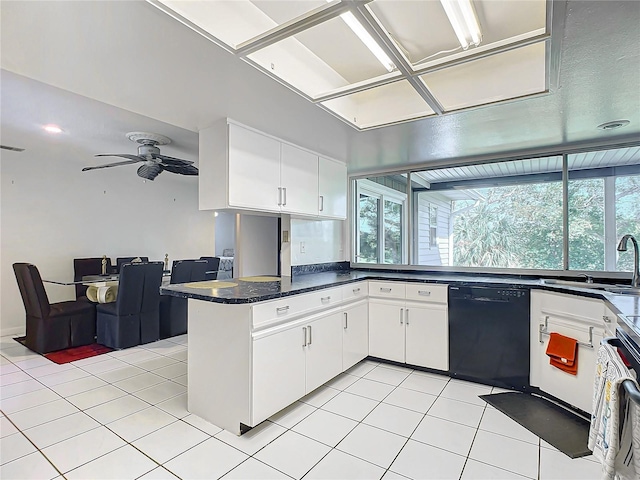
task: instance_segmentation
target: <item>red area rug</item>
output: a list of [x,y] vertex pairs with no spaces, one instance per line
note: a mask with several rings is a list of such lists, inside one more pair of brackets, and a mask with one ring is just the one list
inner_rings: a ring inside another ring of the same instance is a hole
[[[70,348],[44,354],[43,356],[57,364],[63,364],[99,355],[113,351],[113,349],[100,344],[94,343],[94,344]],[[22,344],[24,344],[24,337],[18,337],[13,339]]]

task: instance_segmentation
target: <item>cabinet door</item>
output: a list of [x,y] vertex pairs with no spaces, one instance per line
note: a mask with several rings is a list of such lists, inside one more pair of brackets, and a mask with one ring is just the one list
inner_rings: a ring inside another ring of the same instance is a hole
[[318,156],[288,144],[282,142],[281,151],[281,181],[280,185],[283,189],[282,206],[282,212],[318,215]]
[[[233,124],[229,124],[229,149],[228,153],[229,185],[229,205],[264,211],[279,211],[280,163],[280,145],[279,141]],[[220,181],[224,181],[224,172],[220,172]]]
[[404,302],[383,302],[370,300],[369,307],[369,355],[376,357],[399,362],[405,362],[405,338],[404,315]]
[[318,180],[319,188],[319,215],[324,217],[346,219],[347,197],[347,169],[346,165],[323,157],[319,157],[319,176]]
[[297,326],[253,341],[253,379],[252,402],[252,418],[254,426],[305,395],[305,352],[303,327]]
[[336,312],[310,322],[307,327],[307,345],[305,349],[306,357],[306,393],[310,392],[342,372],[342,339],[341,312]]
[[343,314],[343,362],[342,371],[346,370],[368,356],[369,339],[368,326],[368,306],[366,302],[358,305],[347,308]]
[[615,313],[605,305],[604,309],[603,322],[606,337],[611,337],[616,336],[617,320],[617,314]]
[[448,370],[448,320],[447,307],[443,305],[417,306],[408,303],[405,312],[406,338],[406,363],[446,371]]
[[[592,392],[597,360],[597,347],[603,337],[603,329],[599,327],[594,327],[592,340],[594,348],[578,346],[578,368],[577,375],[571,375],[551,365],[546,352],[550,336],[546,335],[542,336],[543,343],[539,343],[537,335],[532,341],[532,347],[537,353],[537,360],[539,364],[539,381],[537,386],[542,390],[566,402],[587,412],[591,412],[592,406]],[[589,342],[589,322],[582,323],[562,317],[548,316],[547,321],[547,332],[556,332],[583,342]]]

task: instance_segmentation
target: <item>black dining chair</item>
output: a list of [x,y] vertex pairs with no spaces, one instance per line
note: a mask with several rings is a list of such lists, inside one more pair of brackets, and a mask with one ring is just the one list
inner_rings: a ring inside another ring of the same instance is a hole
[[[73,260],[74,272],[74,281],[80,281],[84,276],[93,275],[98,275],[102,274],[102,257],[92,257],[90,258],[76,258]],[[82,299],[86,300],[87,285],[77,284],[75,286],[76,300]],[[108,274],[112,274],[112,266],[110,258],[106,258],[105,272]]]
[[121,267],[118,285],[118,292],[116,302],[97,305],[97,342],[112,348],[122,349],[159,340],[159,319],[160,287],[162,279],[163,262],[151,262],[149,263],[125,263]]
[[220,257],[215,257],[204,256],[199,258],[202,260],[207,260],[208,264],[207,263],[206,271],[205,280],[216,280],[218,274],[220,263]]
[[123,264],[127,263],[131,263],[135,260],[139,258],[142,263],[148,263],[150,258],[146,257],[117,257],[116,260],[116,267],[114,272],[113,273],[119,274],[121,268]]
[[[160,301],[160,338],[167,338],[187,333],[187,320],[188,314],[187,303],[187,299],[166,295],[162,295]],[[173,284],[194,282],[207,280],[210,264],[209,260],[175,260],[172,265],[170,283]]]
[[72,347],[87,345],[95,343],[96,327],[96,314],[95,305],[81,300],[50,303],[37,267],[28,263],[14,263],[13,268],[24,305],[26,314],[26,331],[25,346],[38,353],[43,354]]

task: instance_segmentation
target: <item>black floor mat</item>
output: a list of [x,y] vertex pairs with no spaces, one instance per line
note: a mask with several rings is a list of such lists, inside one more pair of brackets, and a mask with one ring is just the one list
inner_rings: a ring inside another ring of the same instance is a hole
[[583,457],[592,453],[587,447],[590,424],[586,419],[558,405],[543,398],[518,392],[506,392],[502,393],[479,396],[485,401],[508,416],[533,433],[567,455],[571,458]]

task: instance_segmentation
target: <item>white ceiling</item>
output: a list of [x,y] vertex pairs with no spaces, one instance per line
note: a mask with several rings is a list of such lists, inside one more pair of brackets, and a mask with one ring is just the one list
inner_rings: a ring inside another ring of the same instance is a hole
[[[136,148],[123,135],[130,130],[148,130],[171,136],[176,143],[163,153],[184,158],[196,154],[198,131],[227,116],[273,135],[348,162],[350,172],[393,171],[408,165],[419,167],[498,155],[505,156],[543,152],[553,148],[601,143],[615,144],[640,140],[640,1],[567,1],[564,29],[553,41],[558,43],[559,75],[550,94],[497,105],[483,107],[364,132],[357,131],[143,1],[33,1],[1,1],[0,6],[2,143],[29,148],[39,142],[43,135],[34,126],[55,121],[68,131],[62,141],[92,153]],[[596,130],[598,124],[617,119],[629,119],[630,125],[617,131]],[[108,104],[103,106],[84,97]]]

